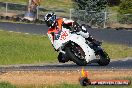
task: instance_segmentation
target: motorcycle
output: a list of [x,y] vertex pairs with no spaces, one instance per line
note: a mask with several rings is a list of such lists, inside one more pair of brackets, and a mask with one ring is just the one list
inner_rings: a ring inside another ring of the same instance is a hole
[[[109,64],[110,60],[109,56],[108,55],[101,47],[102,46],[95,43],[88,42],[85,38],[78,34],[77,33],[76,31],[72,31],[75,29],[68,27],[70,28],[62,26],[62,30],[60,30],[60,31],[56,33],[57,32],[47,33],[47,34],[49,38],[52,43],[52,44],[55,49],[55,50],[59,51],[58,60],[59,62],[64,63],[69,61],[73,61],[75,63],[80,66],[86,66],[88,64],[93,63],[97,63],[101,66],[105,66]],[[83,25],[82,28],[84,28]]]

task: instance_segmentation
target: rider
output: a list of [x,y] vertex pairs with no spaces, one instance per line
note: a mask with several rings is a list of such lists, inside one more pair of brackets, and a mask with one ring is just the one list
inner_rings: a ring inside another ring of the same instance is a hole
[[[46,14],[44,19],[46,23],[47,26],[49,27],[48,34],[51,34],[55,32],[55,33],[59,32],[62,28],[63,27],[67,27],[67,28],[71,27],[75,29],[72,31],[74,31],[78,32],[76,33],[79,34],[83,37],[90,42],[97,42],[95,43],[99,42],[95,40],[88,32],[84,26],[81,26],[76,22],[75,21],[64,18],[57,18],[55,13],[50,13]],[[53,42],[52,43],[53,45]]]

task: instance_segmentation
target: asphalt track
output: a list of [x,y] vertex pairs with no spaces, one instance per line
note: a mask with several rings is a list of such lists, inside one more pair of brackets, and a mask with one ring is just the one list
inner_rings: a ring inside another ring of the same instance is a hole
[[[101,40],[109,42],[124,44],[127,45],[132,46],[132,30],[118,30],[106,29],[102,30],[96,29],[88,29],[89,33],[95,38],[98,40],[103,41]],[[0,71],[27,71],[34,70],[32,71],[41,70],[72,70],[78,70],[82,67],[75,65],[77,64],[71,63],[67,63],[63,64],[57,63],[56,64],[40,65],[20,65],[4,66],[0,66]],[[27,33],[32,34],[45,35],[47,31],[48,27],[47,29],[46,25],[27,24],[10,23],[4,22],[5,23],[0,22],[0,29],[12,32],[12,31],[17,32]],[[132,58],[126,58],[121,60],[113,61],[107,66],[98,66],[98,64],[92,64],[85,66],[85,69],[104,70],[103,69],[111,70],[124,69],[122,70],[128,69],[132,69]]]
[[[77,64],[71,63],[64,63],[66,64],[62,63],[53,63],[51,64],[52,63],[45,65],[43,64],[39,65],[41,64],[37,65],[18,65],[4,66],[0,66],[0,72],[7,71],[39,71],[56,70],[60,71],[79,70],[83,67],[79,66],[75,65]],[[111,63],[107,66],[99,66],[99,65],[95,63],[91,64],[89,64],[86,66],[84,66],[85,69],[92,70],[132,70],[132,58],[128,58],[124,59],[115,61],[111,61]]]
[[[130,30],[121,30],[105,29],[93,29],[89,28],[88,30],[91,35],[96,39],[100,41],[103,41],[115,43],[124,44],[130,46],[132,46],[132,32],[131,28]],[[12,31],[16,32],[20,32],[28,34],[28,33],[31,34],[45,35],[47,32],[48,28],[47,26],[43,24],[43,25],[32,24],[28,24],[12,23],[4,22],[0,22],[0,29],[12,32]]]

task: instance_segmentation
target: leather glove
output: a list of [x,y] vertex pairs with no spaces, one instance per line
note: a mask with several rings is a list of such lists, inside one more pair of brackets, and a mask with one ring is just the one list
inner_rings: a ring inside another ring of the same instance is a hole
[[74,30],[72,31],[78,32],[82,30],[78,23],[76,22],[74,22],[73,25]]

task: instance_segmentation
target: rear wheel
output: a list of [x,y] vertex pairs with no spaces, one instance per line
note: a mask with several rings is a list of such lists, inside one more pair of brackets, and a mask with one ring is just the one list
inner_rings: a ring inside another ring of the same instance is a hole
[[110,63],[110,59],[107,53],[106,52],[101,50],[102,51],[99,51],[96,55],[97,58],[98,56],[99,60],[97,63],[101,66],[106,66]]
[[87,64],[86,60],[85,59],[85,53],[82,48],[78,45],[74,43],[72,43],[72,45],[67,47],[66,50],[66,54],[69,56],[70,60],[71,60],[75,63],[80,66],[86,66]]

